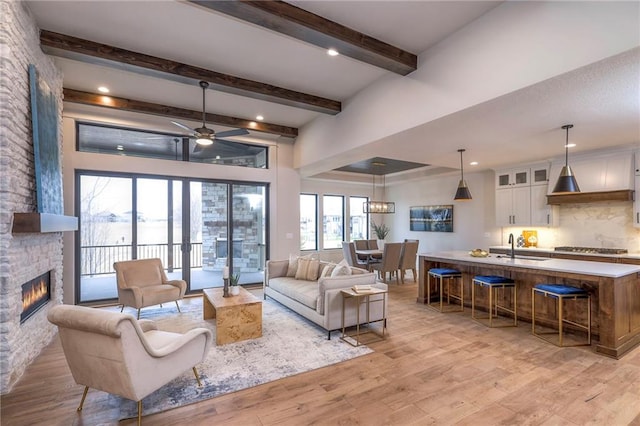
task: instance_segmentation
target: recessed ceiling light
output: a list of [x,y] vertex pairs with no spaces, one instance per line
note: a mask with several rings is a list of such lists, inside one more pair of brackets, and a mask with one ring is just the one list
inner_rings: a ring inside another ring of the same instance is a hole
[[472,166],[474,166],[478,165],[478,162],[477,161],[474,161],[470,162],[471,167]]
[[256,118],[256,120],[261,121],[265,120],[263,119],[265,118],[261,115],[257,115]]
[[576,144],[574,143],[568,143],[570,144],[566,144],[565,147],[568,148],[572,148],[576,146]]
[[339,54],[339,53],[336,49],[332,48],[331,48],[327,50],[327,54],[330,56],[338,56]]
[[124,149],[123,145],[117,145],[116,148],[117,150],[121,151],[125,150]]
[[102,93],[108,93],[110,92],[109,88],[108,88],[104,86],[100,86],[99,88],[98,86],[98,91]]

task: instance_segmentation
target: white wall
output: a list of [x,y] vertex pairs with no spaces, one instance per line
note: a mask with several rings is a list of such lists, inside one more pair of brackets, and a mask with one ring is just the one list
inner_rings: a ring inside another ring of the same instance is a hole
[[[390,239],[398,242],[406,238],[420,240],[419,252],[446,250],[470,250],[474,248],[487,248],[498,243],[500,239],[500,229],[495,226],[494,201],[494,176],[492,171],[464,174],[473,199],[468,201],[453,201],[460,177],[459,174],[424,178],[404,184],[398,184],[387,188],[388,200],[396,201],[396,214],[389,218],[392,222],[386,221],[391,228]],[[430,205],[453,205],[454,225],[454,232],[450,233],[442,232],[424,232],[410,231],[409,220],[409,208],[413,206],[428,206]]]
[[[386,75],[343,104],[343,110],[338,116],[322,117],[302,128],[296,143],[295,166],[301,170],[303,176],[311,176],[321,171],[317,167],[328,162],[350,161],[352,156],[361,155],[365,146],[393,135],[393,143],[406,149],[414,142],[410,130],[443,117],[631,49],[638,45],[638,17],[640,5],[636,2],[537,2],[533,1],[517,2],[510,1],[503,3],[420,55],[418,69],[407,76]],[[432,144],[434,159],[442,151],[452,149],[445,145]]]

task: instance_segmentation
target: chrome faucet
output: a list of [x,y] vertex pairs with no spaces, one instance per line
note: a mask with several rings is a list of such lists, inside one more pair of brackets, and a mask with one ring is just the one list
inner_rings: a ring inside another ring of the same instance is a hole
[[510,255],[511,259],[515,259],[514,244],[514,237],[513,233],[510,233],[509,236],[508,243],[511,244],[511,250]]

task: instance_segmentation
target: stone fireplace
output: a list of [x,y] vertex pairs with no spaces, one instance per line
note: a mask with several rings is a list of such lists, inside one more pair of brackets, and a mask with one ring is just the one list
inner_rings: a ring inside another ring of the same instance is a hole
[[[0,114],[2,118],[3,142],[0,147],[0,250],[0,393],[4,394],[10,391],[23,374],[27,367],[53,339],[57,332],[56,327],[48,322],[47,315],[51,307],[63,302],[63,232],[44,233],[34,232],[13,234],[14,213],[27,213],[38,212],[35,189],[35,175],[28,66],[33,63],[37,68],[38,72],[58,98],[58,141],[62,149],[62,74],[56,67],[52,59],[42,52],[39,41],[39,31],[26,2],[0,1],[3,17],[3,24],[0,28],[0,38],[3,44],[3,79],[11,84],[11,90],[3,90],[0,105]],[[23,294],[21,285],[42,274],[49,274],[50,301],[31,313],[29,319],[21,323]]]

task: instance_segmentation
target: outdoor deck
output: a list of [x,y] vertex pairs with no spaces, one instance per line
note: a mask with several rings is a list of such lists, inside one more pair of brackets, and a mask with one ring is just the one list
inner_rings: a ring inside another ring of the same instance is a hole
[[[117,289],[115,273],[111,274],[106,274],[90,276],[82,276],[81,294],[80,300],[84,303],[88,303],[96,301],[105,301],[113,299],[117,299]],[[221,271],[203,271],[202,268],[191,268],[191,291],[197,291],[206,288],[219,287],[223,287],[222,275]],[[245,272],[241,273],[240,280],[241,285],[263,283],[264,273],[262,270],[257,272]],[[172,272],[167,272],[167,276],[171,279],[181,279],[182,274],[182,270],[175,270]]]

